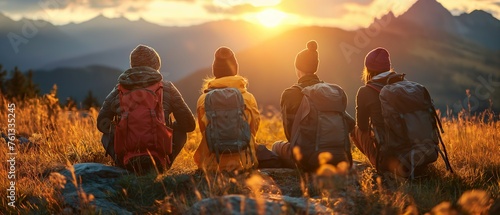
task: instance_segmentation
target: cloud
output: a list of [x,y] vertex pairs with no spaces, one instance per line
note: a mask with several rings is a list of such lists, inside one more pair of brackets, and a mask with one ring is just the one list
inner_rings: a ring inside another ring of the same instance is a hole
[[[221,19],[241,19],[260,11],[267,7],[271,7],[287,13],[290,18],[290,23],[309,25],[338,26],[336,27],[349,26],[362,27],[371,23],[375,17],[380,17],[391,10],[397,15],[406,11],[417,0],[282,0],[11,0],[0,0],[0,11],[16,19],[23,17],[32,18],[49,16],[48,20],[57,24],[64,24],[70,22],[80,22],[99,14],[111,17],[123,16],[134,19],[141,17],[146,18],[150,21],[164,24],[166,19],[171,23],[182,23],[186,25]],[[488,11],[498,18],[500,17],[500,3],[496,0],[437,0],[456,15],[464,12],[468,13],[476,9]],[[44,4],[46,7],[39,6]]]
[[279,7],[282,11],[295,14],[300,15],[311,17],[317,17],[321,18],[332,17],[337,17],[342,15],[346,12],[345,7],[346,4],[353,4],[366,5],[370,4],[373,0],[334,0],[336,1],[328,0],[316,0],[304,1],[288,0],[284,0],[280,3]]
[[282,0],[216,0],[212,1],[204,0],[198,0],[198,2],[202,2],[204,4],[204,8],[210,13],[219,14],[225,14],[234,15],[248,13],[256,12],[262,10],[262,7],[267,7],[274,6],[280,3]]
[[[1,10],[2,12],[15,13],[27,13],[40,11],[41,9],[40,3],[46,2],[44,1],[46,0],[39,1],[41,0],[18,0],[14,1],[3,1],[1,2],[2,6]],[[57,3],[56,1],[55,7],[59,8],[63,8],[66,6],[62,3]]]
[[260,8],[252,5],[250,4],[244,4],[227,7],[220,6],[212,4],[204,4],[204,8],[210,13],[219,14],[240,14],[254,12],[255,12],[261,9]]
[[236,0],[218,0],[213,2],[209,2],[205,1],[205,7],[208,12],[222,14],[238,14],[249,13],[259,11],[264,7],[274,7],[286,13],[299,15],[301,16],[329,18],[333,17],[337,17],[344,14],[346,12],[344,8],[345,4],[355,4],[366,5],[370,4],[373,0],[307,0],[287,0],[275,1],[275,4],[254,3],[260,1]]

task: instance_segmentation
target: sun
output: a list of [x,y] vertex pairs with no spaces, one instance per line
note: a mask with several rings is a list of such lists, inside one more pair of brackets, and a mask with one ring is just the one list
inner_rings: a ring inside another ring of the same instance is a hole
[[256,18],[260,24],[261,24],[266,27],[271,28],[278,26],[286,17],[287,16],[284,12],[274,9],[268,8],[256,14]]

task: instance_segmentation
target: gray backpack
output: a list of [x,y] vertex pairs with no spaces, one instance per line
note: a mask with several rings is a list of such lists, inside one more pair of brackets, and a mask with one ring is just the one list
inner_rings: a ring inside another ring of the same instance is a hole
[[210,152],[216,155],[217,163],[220,159],[220,154],[238,153],[249,148],[251,135],[250,128],[245,113],[245,104],[241,92],[235,88],[222,88],[218,89],[209,89],[205,98],[205,106],[206,116],[208,120],[208,124],[205,133],[207,144]]
[[[369,83],[368,86],[380,92],[379,96],[381,103],[382,114],[384,119],[385,129],[384,134],[378,134],[379,138],[378,155],[392,155],[396,156],[401,164],[396,171],[400,176],[414,178],[416,169],[436,161],[438,157],[438,153],[442,155],[448,170],[452,171],[451,166],[448,160],[446,149],[443,143],[439,132],[443,132],[439,118],[437,115],[430,95],[426,88],[421,84],[404,79],[405,74],[393,74],[388,77],[386,86],[375,83]],[[441,142],[444,151],[441,151],[438,144]],[[381,157],[379,157],[376,162],[380,161]]]
[[319,167],[318,155],[323,152],[330,152],[334,158],[328,163],[336,165],[343,160],[352,164],[352,157],[349,136],[349,130],[345,116],[345,112],[347,104],[347,97],[343,89],[338,85],[326,83],[319,83],[303,88],[296,85],[304,95],[298,110],[297,111],[292,129],[292,138],[291,143],[293,147],[298,146],[304,156],[300,163],[305,170],[313,170]]

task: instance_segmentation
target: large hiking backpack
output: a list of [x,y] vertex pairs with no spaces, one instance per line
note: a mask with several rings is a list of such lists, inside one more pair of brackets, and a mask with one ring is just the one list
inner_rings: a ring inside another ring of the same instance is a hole
[[[129,90],[120,85],[118,86],[120,102],[120,119],[116,127],[114,139],[115,144],[114,147],[119,165],[126,167],[128,169],[133,168],[137,165],[144,167],[144,161],[151,161],[150,164],[156,163],[165,167],[171,163],[169,159],[168,155],[172,153],[172,129],[166,126],[163,108],[163,85],[161,81],[150,86],[143,88]],[[157,168],[161,170],[164,168]]]
[[205,132],[206,141],[210,152],[215,154],[217,162],[219,163],[221,154],[241,153],[244,150],[249,152],[251,134],[250,129],[245,112],[245,104],[241,92],[235,88],[219,88],[217,89],[210,89],[206,91],[207,93],[205,99],[205,110],[208,123]]
[[[436,161],[439,153],[441,154],[448,170],[452,171],[451,166],[448,161],[446,149],[443,143],[439,132],[443,132],[439,118],[436,113],[430,94],[424,86],[415,82],[409,81],[404,78],[405,74],[398,74],[394,73],[388,76],[386,85],[375,82],[370,82],[366,85],[378,91],[385,125],[384,134],[377,134],[379,144],[378,145],[377,167],[382,158],[381,156],[391,155],[398,158],[400,165],[396,168],[396,173],[404,177],[414,178],[416,171],[425,166]],[[441,151],[438,144],[441,142],[444,151]]]
[[333,157],[328,163],[335,165],[340,162],[345,161],[352,164],[352,157],[349,136],[349,130],[345,116],[345,112],[347,104],[347,97],[343,89],[338,85],[326,83],[320,83],[303,88],[295,84],[295,87],[299,88],[304,96],[298,109],[292,127],[292,139],[291,141],[292,147],[298,146],[303,156],[301,161],[293,155],[294,160],[298,161],[305,170],[316,170],[319,166],[318,157],[320,153],[325,152],[331,153]]

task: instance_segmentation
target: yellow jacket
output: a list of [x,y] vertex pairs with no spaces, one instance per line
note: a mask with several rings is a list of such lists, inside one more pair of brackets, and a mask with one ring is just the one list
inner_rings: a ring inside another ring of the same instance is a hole
[[245,112],[251,130],[250,153],[243,151],[241,153],[227,154],[221,154],[219,163],[218,165],[214,154],[210,153],[205,137],[205,132],[208,121],[205,112],[205,99],[206,93],[203,93],[199,98],[197,104],[197,113],[199,126],[202,137],[200,144],[194,155],[194,160],[199,169],[203,169],[211,171],[218,170],[225,170],[229,171],[252,168],[258,165],[256,154],[255,141],[255,136],[258,130],[260,119],[260,115],[256,101],[253,95],[247,91],[246,86],[248,82],[246,79],[240,76],[229,76],[216,79],[210,79],[205,82],[202,92],[206,89],[211,88],[219,88],[230,87],[239,89],[242,94],[246,108]]

